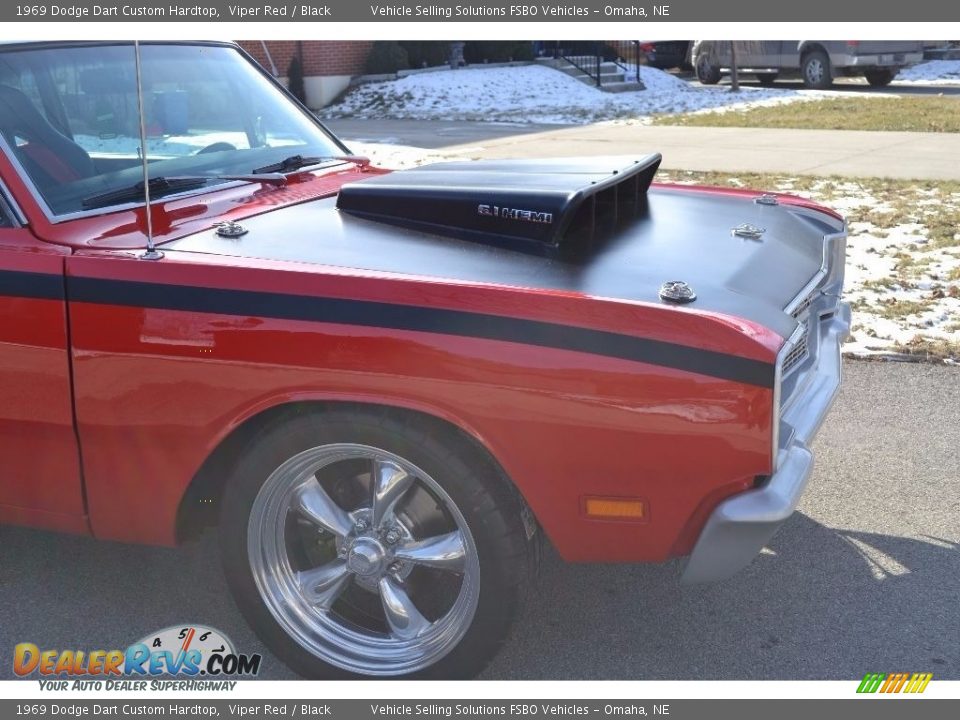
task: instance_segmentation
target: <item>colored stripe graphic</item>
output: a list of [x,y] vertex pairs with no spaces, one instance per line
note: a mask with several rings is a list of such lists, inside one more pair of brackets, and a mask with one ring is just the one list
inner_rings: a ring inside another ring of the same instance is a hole
[[890,673],[886,674],[878,673],[866,673],[855,692],[869,694],[878,692],[882,694],[910,693],[914,694],[923,693],[932,678],[932,673]]
[[877,691],[885,675],[878,673],[866,673],[860,685],[857,690],[857,693],[873,693]]
[[766,388],[774,385],[774,365],[767,362],[669,342],[562,324],[467,311],[360,300],[245,290],[79,277],[67,277],[69,300],[80,302],[316,322],[432,333],[501,341],[580,352],[651,364]]
[[23,271],[0,270],[0,296],[25,298],[62,300],[64,296],[64,279],[61,275]]

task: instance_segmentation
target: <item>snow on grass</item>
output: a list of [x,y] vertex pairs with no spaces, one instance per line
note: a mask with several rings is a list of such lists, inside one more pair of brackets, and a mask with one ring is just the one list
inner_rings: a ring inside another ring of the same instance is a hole
[[909,181],[822,179],[803,177],[752,176],[748,178],[707,176],[701,173],[661,173],[661,177],[680,182],[725,184],[737,187],[747,186],[802,195],[836,209],[848,218],[848,234],[844,297],[853,307],[852,337],[844,347],[845,354],[857,356],[894,355],[918,355],[960,361],[960,187],[955,183],[918,183]]
[[947,85],[960,84],[960,60],[931,60],[905,69],[900,71],[894,81],[898,83],[925,84],[942,84]]
[[642,120],[656,114],[723,109],[746,109],[758,103],[784,103],[822,97],[824,92],[744,87],[738,94],[726,88],[705,88],[695,86],[655,68],[641,67],[641,78],[647,90],[614,94],[601,91],[554,69],[532,65],[506,68],[467,68],[454,71],[415,74],[393,81],[362,85],[349,91],[340,103],[326,108],[319,113],[324,118],[455,120],[556,124],[578,124],[609,120]]

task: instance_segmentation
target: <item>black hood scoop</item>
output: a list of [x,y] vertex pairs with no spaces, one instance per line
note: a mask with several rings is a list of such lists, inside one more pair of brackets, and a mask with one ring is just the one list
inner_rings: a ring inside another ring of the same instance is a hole
[[660,153],[639,158],[623,157],[565,158],[541,160],[499,160],[441,163],[391,173],[342,186],[336,205],[341,211],[369,219],[442,235],[541,254],[580,254],[611,234],[619,225],[646,213],[646,193],[661,161]]

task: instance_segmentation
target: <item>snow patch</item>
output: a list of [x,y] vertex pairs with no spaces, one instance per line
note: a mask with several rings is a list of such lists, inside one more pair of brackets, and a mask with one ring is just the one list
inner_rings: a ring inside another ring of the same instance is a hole
[[940,84],[947,85],[960,84],[960,60],[933,60],[915,65],[900,71],[894,80],[898,83],[925,84]]
[[449,120],[549,124],[579,124],[610,120],[644,121],[654,114],[681,113],[708,110],[744,110],[759,104],[780,104],[837,95],[818,91],[742,87],[738,94],[725,87],[707,88],[694,86],[664,71],[643,66],[639,69],[646,90],[616,94],[603,92],[554,69],[531,65],[505,68],[466,68],[454,71],[417,74],[393,81],[365,84],[350,91],[340,103],[320,111],[319,115],[324,118]]

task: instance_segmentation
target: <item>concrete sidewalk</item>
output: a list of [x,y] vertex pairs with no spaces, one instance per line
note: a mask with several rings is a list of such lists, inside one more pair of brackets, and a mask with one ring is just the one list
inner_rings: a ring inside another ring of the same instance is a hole
[[907,179],[960,180],[960,134],[937,133],[652,126],[604,123],[555,129],[490,126],[484,123],[424,121],[341,120],[329,123],[341,137],[374,141],[381,138],[393,143],[442,149],[442,154],[472,158],[536,157],[640,154],[656,151],[663,153],[665,169],[736,172],[769,172],[824,176],[883,177]]

